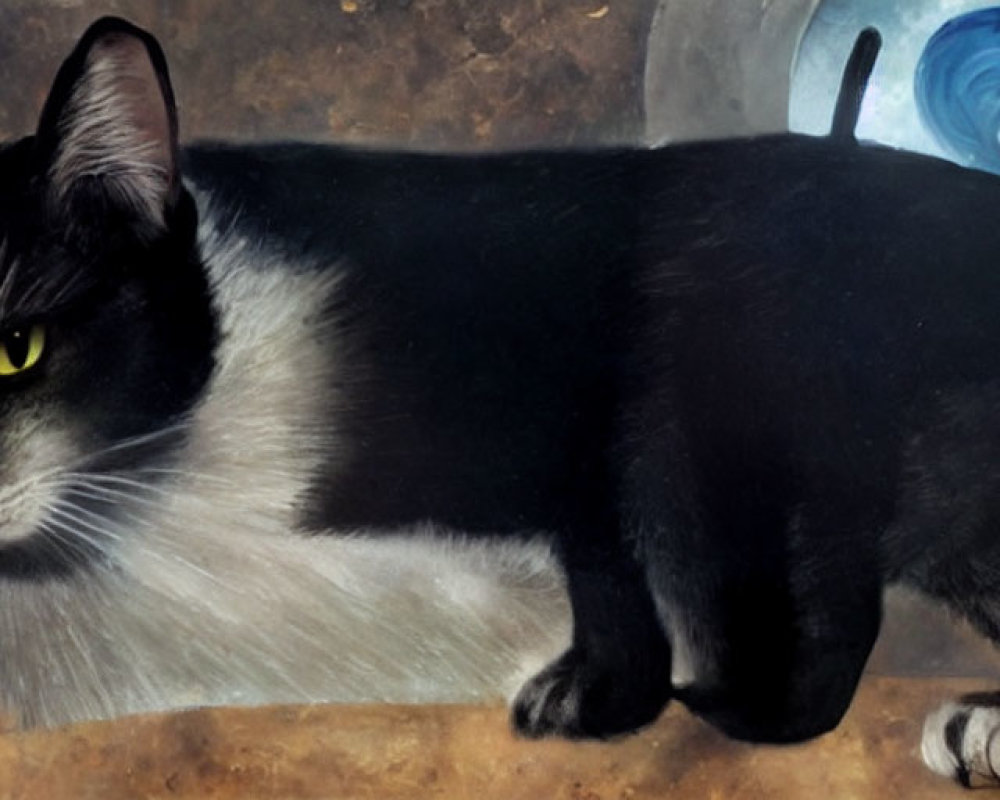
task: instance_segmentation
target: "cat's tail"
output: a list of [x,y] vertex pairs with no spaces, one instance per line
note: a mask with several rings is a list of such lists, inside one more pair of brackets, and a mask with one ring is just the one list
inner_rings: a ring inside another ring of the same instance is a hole
[[864,96],[882,44],[882,38],[877,29],[870,27],[863,30],[858,36],[844,70],[839,91],[830,133],[831,139],[849,142],[856,142],[855,133]]

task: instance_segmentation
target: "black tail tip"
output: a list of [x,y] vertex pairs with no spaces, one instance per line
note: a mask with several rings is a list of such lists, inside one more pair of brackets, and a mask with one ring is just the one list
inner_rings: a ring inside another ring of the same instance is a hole
[[882,45],[881,33],[875,27],[867,27],[859,33],[845,67],[842,78],[830,134],[831,138],[853,142],[862,104],[869,80]]

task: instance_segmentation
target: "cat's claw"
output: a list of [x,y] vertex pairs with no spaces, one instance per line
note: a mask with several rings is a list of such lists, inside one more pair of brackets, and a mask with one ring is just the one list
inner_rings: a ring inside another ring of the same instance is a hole
[[670,697],[669,667],[648,679],[621,665],[596,660],[579,649],[571,648],[523,686],[513,704],[512,723],[519,734],[529,737],[559,736],[572,739],[603,739],[631,732],[654,721]]

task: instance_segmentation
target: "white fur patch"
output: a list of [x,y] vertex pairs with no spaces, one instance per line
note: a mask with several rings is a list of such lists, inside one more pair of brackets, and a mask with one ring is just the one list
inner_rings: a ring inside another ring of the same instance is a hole
[[308,701],[472,701],[511,695],[523,679],[569,645],[571,620],[562,577],[545,542],[480,544],[427,529],[386,537],[356,531],[309,537],[293,532],[298,501],[324,455],[343,446],[334,432],[316,426],[322,410],[341,401],[330,389],[333,365],[319,315],[337,286],[336,270],[302,271],[233,233],[221,233],[205,222],[200,235],[221,318],[217,371],[190,419],[190,437],[178,471],[160,476],[158,484],[95,475],[86,486],[96,496],[116,499],[122,517],[83,521],[102,528],[111,542],[109,564],[64,581],[0,583],[0,701],[28,724],[51,724],[187,705]]
[[59,540],[58,521],[51,518],[61,513],[57,499],[63,484],[63,472],[78,457],[79,451],[69,430],[61,426],[57,422],[36,417],[29,411],[14,414],[6,421],[3,438],[2,463],[0,470],[0,543],[16,542],[34,535],[50,519],[54,524],[49,533]]
[[[1000,783],[1000,708],[993,706],[983,706],[948,703],[929,715],[925,721],[922,738],[921,753],[925,764],[937,774],[954,779],[966,773],[970,784],[980,785]],[[952,720],[964,716],[966,720],[959,729],[961,733],[957,748],[949,745],[947,729]]]
[[666,621],[666,627],[671,647],[671,685],[676,688],[688,686],[694,683],[698,677],[697,659],[692,645],[692,638],[689,633],[690,629],[690,623],[687,619],[683,621],[679,618],[681,613],[678,609],[666,610],[661,603],[657,602],[657,607],[659,618]]

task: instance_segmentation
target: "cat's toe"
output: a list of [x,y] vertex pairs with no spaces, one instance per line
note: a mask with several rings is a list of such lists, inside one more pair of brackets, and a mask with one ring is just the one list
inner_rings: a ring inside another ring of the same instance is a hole
[[670,689],[667,670],[660,674],[655,684],[616,665],[596,661],[574,647],[525,684],[512,705],[512,722],[517,732],[528,737],[559,736],[573,739],[590,738],[603,739],[633,731],[654,721],[669,699]]
[[565,663],[565,659],[559,659],[530,680],[521,689],[513,704],[512,719],[514,727],[520,734],[535,738],[550,735],[561,735],[573,738],[580,737],[579,726],[580,687],[573,677],[573,670]]
[[1000,707],[994,703],[946,703],[926,718],[923,731],[921,753],[925,764],[936,773],[953,779],[967,787],[1000,783]]

